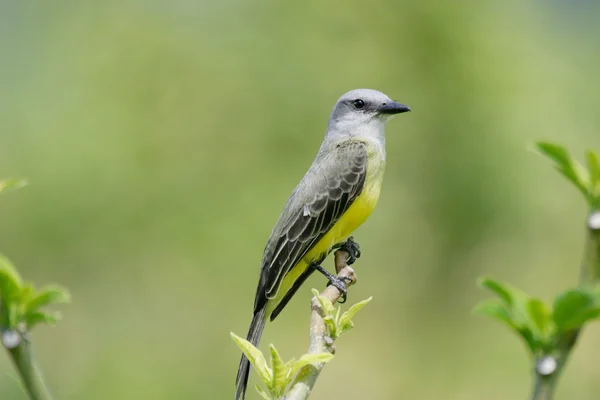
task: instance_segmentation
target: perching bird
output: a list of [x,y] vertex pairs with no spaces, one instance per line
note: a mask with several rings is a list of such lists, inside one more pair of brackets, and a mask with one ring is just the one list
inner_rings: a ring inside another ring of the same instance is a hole
[[[324,274],[345,295],[346,283],[323,269],[320,264],[334,248],[345,248],[350,255],[349,264],[360,255],[357,244],[350,238],[351,233],[366,220],[373,210],[378,200],[386,161],[385,144],[385,125],[393,115],[409,111],[409,107],[394,101],[381,92],[369,89],[359,89],[348,92],[339,98],[331,114],[324,140],[310,168],[289,198],[274,227],[263,253],[259,280],[254,303],[254,314],[247,337],[254,346],[258,345],[267,319],[274,320],[306,279],[316,270]],[[237,375],[235,400],[244,399],[250,367],[248,359],[242,355]]]

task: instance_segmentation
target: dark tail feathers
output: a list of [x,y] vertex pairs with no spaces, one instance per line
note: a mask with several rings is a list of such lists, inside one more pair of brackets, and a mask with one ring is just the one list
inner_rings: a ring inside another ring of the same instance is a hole
[[[235,400],[241,400],[245,399],[246,391],[250,368],[250,363],[246,356],[242,354],[238,371],[236,382],[236,387]],[[247,340],[255,346],[258,346],[266,322],[265,315],[265,305],[259,311],[255,313],[250,326],[247,337]]]

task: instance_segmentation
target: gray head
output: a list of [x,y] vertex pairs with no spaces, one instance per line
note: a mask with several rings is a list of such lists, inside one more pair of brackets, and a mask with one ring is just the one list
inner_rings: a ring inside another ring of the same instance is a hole
[[386,122],[394,115],[410,111],[409,107],[392,100],[385,94],[375,90],[369,89],[356,89],[346,93],[339,98],[331,114],[329,122],[329,130],[346,131],[350,131],[364,127],[379,130],[383,130]]

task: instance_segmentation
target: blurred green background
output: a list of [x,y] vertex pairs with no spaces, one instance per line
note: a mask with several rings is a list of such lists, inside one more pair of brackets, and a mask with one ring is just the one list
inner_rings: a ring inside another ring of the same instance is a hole
[[[373,294],[375,300],[357,317],[355,329],[338,341],[338,354],[319,379],[313,398],[386,399],[525,399],[530,389],[530,364],[523,345],[505,328],[486,318],[471,315],[472,306],[488,295],[475,286],[481,274],[508,281],[546,300],[576,281],[584,234],[585,205],[581,196],[543,158],[527,150],[534,139],[562,142],[580,156],[586,147],[600,149],[598,5],[585,1],[429,2],[374,0],[281,2],[277,1],[0,1],[0,177],[25,176],[32,185],[0,199],[0,249],[37,285],[55,281],[71,288],[73,299],[56,328],[41,327],[33,333],[37,354],[58,399],[231,399],[240,352],[229,337],[230,330],[244,336],[249,324],[263,246],[286,199],[311,162],[320,144],[331,108],[341,94],[358,86],[378,89],[411,106],[414,112],[397,117],[387,126],[388,166],[378,209],[355,235],[364,252],[357,266],[360,283],[350,291],[350,304]],[[325,286],[323,277],[313,276],[274,324],[268,324],[261,348],[274,341],[285,358],[301,355],[307,348],[310,288]],[[585,332],[558,387],[558,399],[597,399],[600,328],[592,326]],[[0,399],[23,399],[7,355],[0,356]]]

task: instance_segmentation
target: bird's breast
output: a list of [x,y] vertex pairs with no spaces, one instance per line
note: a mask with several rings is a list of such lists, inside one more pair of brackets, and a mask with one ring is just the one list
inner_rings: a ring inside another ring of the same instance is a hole
[[369,158],[367,168],[367,174],[363,190],[337,222],[323,238],[314,247],[307,255],[307,260],[312,260],[320,258],[322,254],[327,254],[334,245],[345,241],[371,214],[377,204],[379,198],[385,165],[385,155],[380,152],[373,154],[369,154]]

